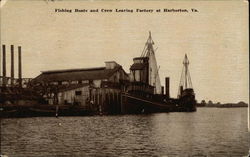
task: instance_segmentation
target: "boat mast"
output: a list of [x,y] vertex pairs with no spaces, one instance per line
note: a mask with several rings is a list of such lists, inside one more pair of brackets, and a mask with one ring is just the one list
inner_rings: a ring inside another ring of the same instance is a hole
[[141,57],[148,57],[152,54],[150,53],[154,54],[154,48],[153,50],[154,41],[152,39],[151,35],[151,31],[149,31],[149,36],[146,43],[145,42],[145,46],[142,52]]
[[142,52],[141,57],[147,57],[148,59],[148,84],[154,87],[154,94],[161,94],[161,86],[159,74],[159,68],[158,68],[156,59],[155,54],[155,50],[153,46],[154,45],[154,41],[152,39],[151,33],[149,30],[149,36]]
[[183,67],[181,77],[179,86],[179,90],[178,94],[180,97],[181,93],[181,89],[182,90],[189,88],[191,89],[193,88],[192,85],[191,77],[189,71],[188,67],[189,65],[189,61],[187,56],[186,53],[183,61]]
[[[148,58],[152,55],[154,54],[154,48],[153,50],[154,41],[152,40],[151,31],[149,31],[149,36],[146,43],[145,44],[144,48],[142,52],[141,57],[148,57]],[[150,85],[154,85],[155,87],[155,83],[152,83],[153,78],[152,78],[151,74],[152,76],[151,72],[152,74],[152,68],[153,67],[149,66],[148,73],[149,77],[148,80],[149,78],[149,83]],[[154,76],[155,79],[157,76]]]
[[185,86],[184,86],[186,90],[187,86],[187,82],[188,72],[188,68],[189,62],[186,54],[185,53],[185,57],[183,63],[183,64],[185,68]]

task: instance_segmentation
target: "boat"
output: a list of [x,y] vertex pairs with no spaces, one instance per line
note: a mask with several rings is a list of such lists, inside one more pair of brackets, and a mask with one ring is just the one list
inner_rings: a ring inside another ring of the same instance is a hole
[[184,65],[184,74],[182,74],[181,83],[184,79],[185,87],[180,83],[181,89],[180,93],[177,98],[170,98],[169,93],[169,78],[166,78],[166,85],[165,87],[166,91],[164,95],[164,87],[161,86],[159,72],[160,67],[158,67],[155,54],[156,49],[153,48],[154,42],[149,31],[149,36],[142,52],[141,56],[133,59],[134,63],[130,66],[130,83],[126,91],[122,93],[122,112],[126,114],[129,113],[143,113],[166,112],[189,112],[196,111],[196,103],[194,91],[192,87],[187,84],[192,82],[190,76],[188,69],[189,62],[186,54],[183,63]]
[[187,56],[186,53],[183,62],[183,67],[180,82],[179,87],[178,98],[179,110],[190,112],[196,111],[196,106],[197,102],[195,98],[195,95],[194,90],[192,86],[192,83],[190,73],[188,68],[189,64],[189,61]]

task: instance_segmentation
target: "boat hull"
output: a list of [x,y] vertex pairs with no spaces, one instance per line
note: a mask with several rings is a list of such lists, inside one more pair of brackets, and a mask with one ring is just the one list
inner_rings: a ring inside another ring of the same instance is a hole
[[151,99],[143,98],[138,96],[127,94],[122,94],[122,100],[121,113],[124,114],[133,114],[148,113],[167,112],[195,112],[196,110],[196,101],[193,96],[186,96],[179,99],[164,99],[161,101],[156,101]]
[[193,89],[186,89],[181,93],[183,94],[179,97],[178,102],[178,104],[179,108],[185,112],[195,112],[196,110],[197,103],[195,97],[195,93],[194,95]]
[[166,103],[167,102],[159,102],[150,100],[150,99],[138,97],[138,96],[127,94],[122,94],[122,98],[121,113],[124,114],[132,114],[149,113],[165,112],[169,112],[170,111],[171,105]]

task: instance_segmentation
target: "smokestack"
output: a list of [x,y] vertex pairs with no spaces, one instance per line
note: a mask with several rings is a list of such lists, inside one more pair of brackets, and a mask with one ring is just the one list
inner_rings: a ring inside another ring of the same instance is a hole
[[21,52],[21,46],[18,46],[18,72],[19,86],[22,87],[22,67]]
[[162,86],[161,89],[161,94],[164,95],[164,86]]
[[13,87],[14,83],[14,45],[11,45],[11,84]]
[[6,80],[5,82],[6,78],[6,49],[5,45],[2,45],[3,53],[2,52],[3,58],[2,62],[3,64],[3,81],[2,79],[3,83],[3,86],[7,85],[6,84]]
[[171,78],[167,77],[165,79],[165,87],[166,93],[165,93],[167,98],[171,97],[170,96],[169,89],[170,91],[169,84],[170,79]]
[[183,86],[180,86],[180,97],[183,93]]

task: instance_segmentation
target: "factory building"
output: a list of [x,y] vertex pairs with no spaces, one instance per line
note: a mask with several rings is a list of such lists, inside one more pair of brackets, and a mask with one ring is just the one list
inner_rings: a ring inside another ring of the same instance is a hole
[[121,108],[119,105],[121,100],[120,96],[122,91],[126,91],[129,80],[129,75],[123,70],[122,66],[118,64],[114,61],[105,62],[105,67],[101,67],[84,69],[54,70],[52,71],[44,71],[38,76],[32,80],[32,87],[38,92],[46,99],[48,104],[71,105],[75,105],[85,107],[89,110],[96,110],[99,112],[111,111],[112,112],[120,112]]

